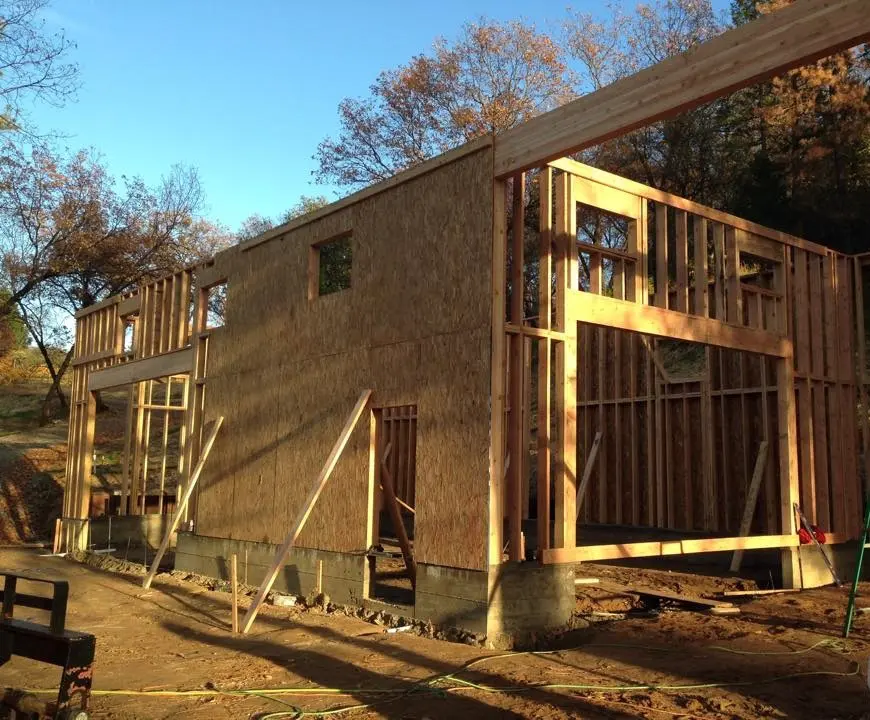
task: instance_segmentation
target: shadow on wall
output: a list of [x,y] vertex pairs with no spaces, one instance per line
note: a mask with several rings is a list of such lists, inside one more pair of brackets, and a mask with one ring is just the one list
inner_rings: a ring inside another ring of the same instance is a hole
[[55,519],[61,516],[63,501],[63,487],[51,473],[42,471],[26,456],[16,455],[4,460],[0,458],[0,542],[5,543],[29,542],[50,539],[53,533]]

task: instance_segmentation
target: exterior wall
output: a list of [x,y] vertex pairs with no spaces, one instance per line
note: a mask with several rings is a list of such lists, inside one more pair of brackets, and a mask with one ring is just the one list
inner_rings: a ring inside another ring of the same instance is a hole
[[[492,181],[491,149],[484,148],[258,245],[229,255],[225,326],[210,332],[206,378],[205,423],[221,414],[226,420],[200,480],[195,526],[198,535],[280,544],[293,521],[360,391],[372,388],[376,405],[415,404],[418,408],[415,553],[418,562],[473,569],[486,567],[489,426]],[[362,420],[354,433],[296,545],[334,552],[360,552],[367,548],[369,426]],[[322,297],[307,298],[310,246],[350,231],[353,257],[351,289]]]

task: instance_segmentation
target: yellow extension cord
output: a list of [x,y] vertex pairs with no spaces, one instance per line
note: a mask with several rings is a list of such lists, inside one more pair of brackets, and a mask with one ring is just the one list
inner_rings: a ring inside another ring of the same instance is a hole
[[[858,675],[861,670],[857,662],[851,661],[852,668],[849,672],[826,671],[813,671],[793,673],[756,680],[677,684],[592,685],[547,683],[497,687],[478,684],[459,678],[458,674],[485,662],[524,655],[546,655],[599,648],[641,649],[658,652],[677,652],[675,648],[667,648],[627,644],[596,643],[568,649],[515,652],[483,657],[465,664],[454,672],[419,681],[408,689],[384,688],[355,688],[295,687],[225,690],[215,689],[193,690],[91,690],[92,696],[197,697],[214,696],[237,697],[259,697],[287,705],[290,709],[259,715],[260,720],[284,718],[323,717],[363,709],[413,695],[463,691],[469,690],[488,693],[516,693],[532,689],[538,690],[551,689],[590,692],[618,692],[641,691],[673,692],[691,690],[752,686],[802,677],[821,676],[848,677]],[[390,697],[368,703],[345,706],[323,711],[305,711],[277,698],[281,696],[349,696],[353,695],[386,695]],[[738,650],[721,646],[708,646],[709,650],[745,655],[766,656],[783,656],[804,654],[827,646],[844,654],[849,652],[844,642],[836,639],[824,639],[810,646],[796,650],[764,652]],[[24,691],[34,694],[54,694],[56,689],[28,689]]]

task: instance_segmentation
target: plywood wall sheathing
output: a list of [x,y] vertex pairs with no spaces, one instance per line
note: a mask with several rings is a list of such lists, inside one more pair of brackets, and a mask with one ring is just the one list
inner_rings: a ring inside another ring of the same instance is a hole
[[[195,522],[198,534],[280,543],[361,388],[372,388],[378,406],[416,405],[415,557],[418,562],[479,569],[486,567],[488,533],[490,416],[493,237],[491,154],[486,148],[465,155],[440,169],[338,209],[237,255],[227,269],[228,301],[224,326],[209,330],[203,422],[225,414],[226,434],[235,438],[234,448],[218,443],[201,480]],[[298,540],[298,545],[349,553],[367,549],[370,425],[356,427],[331,479]],[[352,249],[351,289],[308,300],[308,258],[311,245],[349,232]],[[501,323],[506,310],[502,293]]]

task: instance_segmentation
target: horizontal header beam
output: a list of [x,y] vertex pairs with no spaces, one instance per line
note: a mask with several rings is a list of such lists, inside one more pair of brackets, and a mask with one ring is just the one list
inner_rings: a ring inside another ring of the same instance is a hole
[[638,128],[675,115],[793,68],[870,40],[870,14],[866,0],[797,0],[793,4],[726,32],[694,48],[537,117],[496,137],[494,176],[502,178],[598,144]]
[[788,339],[763,330],[735,325],[704,317],[696,316],[576,290],[567,290],[566,294],[567,316],[569,322],[581,322],[635,332],[658,337],[675,339],[778,357],[790,357],[792,353],[792,344]]
[[88,389],[92,392],[148,380],[188,373],[192,370],[193,353],[190,347],[177,351],[117,365],[103,370],[91,372],[88,379]]

